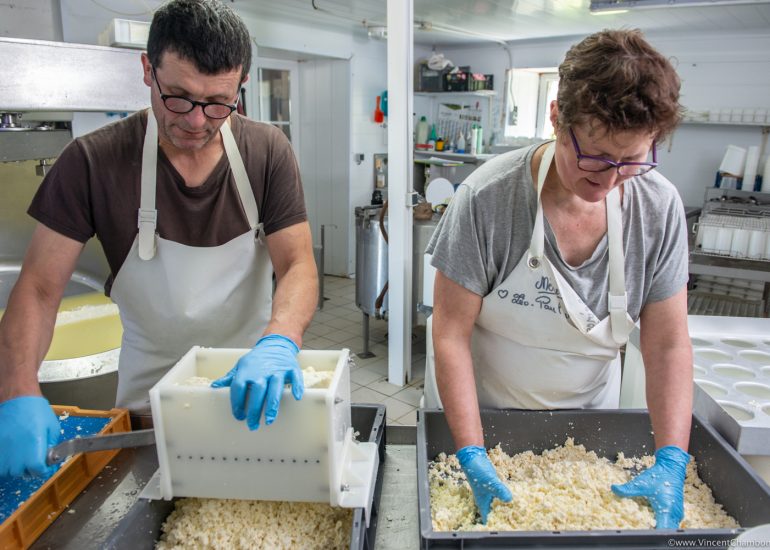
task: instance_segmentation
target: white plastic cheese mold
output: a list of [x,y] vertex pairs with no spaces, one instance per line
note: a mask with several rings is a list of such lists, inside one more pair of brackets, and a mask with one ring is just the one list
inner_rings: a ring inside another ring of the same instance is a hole
[[217,349],[194,347],[149,391],[158,452],[159,470],[142,495],[148,498],[196,497],[288,501],[327,502],[333,506],[365,508],[368,522],[379,458],[376,443],[355,441],[351,424],[349,350],[319,351],[301,351],[298,357],[300,368],[312,367],[318,371],[335,371],[329,388],[306,388],[302,400],[295,401],[288,387],[284,390],[278,416],[273,424],[251,432],[244,422],[235,420],[231,411],[229,389],[184,384],[191,377],[218,378],[227,372],[248,349]]
[[[770,319],[760,318],[689,315],[688,328],[693,350],[694,410],[713,426],[744,457],[756,455],[769,458],[765,467],[770,474]],[[620,400],[621,408],[646,408],[645,374],[640,349],[640,331],[636,327],[631,335],[626,349]]]
[[743,455],[770,455],[770,319],[708,317],[690,317],[690,334],[693,347],[693,374],[695,383],[694,410],[703,416]]

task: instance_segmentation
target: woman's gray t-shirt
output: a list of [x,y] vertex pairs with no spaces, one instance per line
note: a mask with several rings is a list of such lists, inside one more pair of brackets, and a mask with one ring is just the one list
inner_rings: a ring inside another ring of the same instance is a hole
[[[475,294],[486,296],[506,279],[529,247],[536,213],[537,197],[530,168],[532,157],[539,144],[500,155],[483,164],[460,185],[426,249],[433,257],[431,263],[447,277]],[[645,304],[665,300],[680,291],[688,280],[688,250],[685,215],[681,200],[673,184],[654,170],[646,174],[629,179],[624,184],[623,205],[623,245],[625,256],[625,284],[628,297],[628,313],[636,322]],[[569,266],[561,257],[552,231],[546,220],[546,256],[599,318],[608,315],[608,246],[605,234],[590,258],[578,267]]]

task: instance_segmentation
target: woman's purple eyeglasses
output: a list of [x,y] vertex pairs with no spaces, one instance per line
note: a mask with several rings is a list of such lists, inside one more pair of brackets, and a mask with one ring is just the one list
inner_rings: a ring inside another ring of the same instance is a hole
[[641,175],[650,171],[658,165],[657,158],[656,144],[653,140],[652,147],[652,162],[617,162],[601,157],[582,154],[572,128],[569,128],[569,132],[577,157],[577,165],[580,170],[591,172],[603,172],[615,167],[619,175],[625,177],[629,177]]

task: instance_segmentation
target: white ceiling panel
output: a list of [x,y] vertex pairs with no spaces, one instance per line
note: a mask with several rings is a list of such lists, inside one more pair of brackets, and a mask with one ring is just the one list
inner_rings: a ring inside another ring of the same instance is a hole
[[[618,14],[592,14],[589,9],[590,0],[414,0],[416,24],[423,24],[415,29],[415,42],[422,45],[446,45],[482,42],[486,39],[512,41],[538,39],[549,37],[583,35],[605,28],[630,27],[639,28],[648,33],[715,32],[770,32],[770,1],[748,4],[640,9]],[[347,28],[363,32],[367,25],[383,25],[386,19],[386,0],[241,0],[240,0],[234,0],[232,4],[240,11],[252,15],[269,14],[274,17],[326,26]]]

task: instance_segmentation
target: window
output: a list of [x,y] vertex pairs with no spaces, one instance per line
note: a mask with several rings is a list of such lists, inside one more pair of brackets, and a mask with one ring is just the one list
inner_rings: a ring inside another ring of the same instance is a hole
[[558,73],[540,73],[539,83],[537,129],[536,137],[544,139],[550,139],[554,137],[554,129],[550,119],[550,108],[551,102],[556,100],[557,96],[559,80]]
[[555,100],[558,89],[558,74],[555,68],[539,69],[517,69],[512,71],[511,93],[508,100],[512,102],[514,111],[507,118],[505,128],[505,136],[510,139],[519,137],[549,139],[554,132],[549,119],[549,109],[550,101]]

